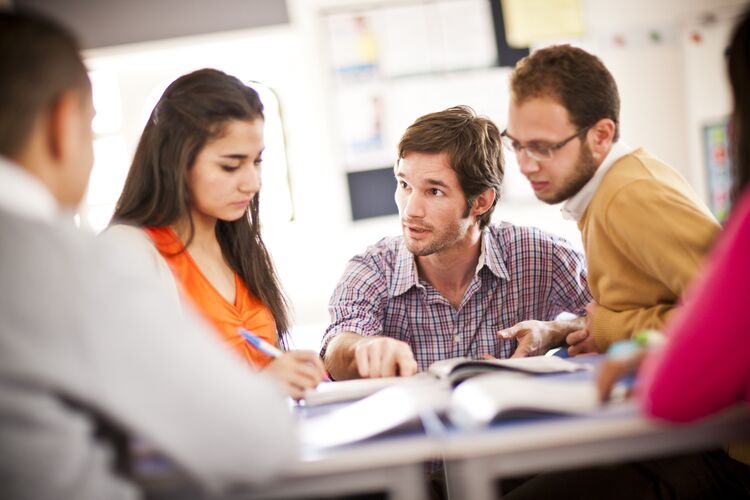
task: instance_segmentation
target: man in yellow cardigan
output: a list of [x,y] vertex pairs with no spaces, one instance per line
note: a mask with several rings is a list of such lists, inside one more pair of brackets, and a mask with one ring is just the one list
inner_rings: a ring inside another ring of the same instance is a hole
[[[587,308],[586,327],[566,336],[570,354],[605,351],[612,342],[626,338],[641,328],[661,328],[698,271],[700,264],[721,227],[685,180],[674,169],[642,149],[634,149],[619,141],[619,98],[615,80],[597,57],[572,46],[555,46],[537,51],[519,63],[511,75],[511,99],[507,129],[503,134],[507,145],[515,152],[522,172],[529,180],[537,198],[549,204],[563,203],[563,216],[576,220],[581,231],[588,265],[588,282],[594,301]],[[592,498],[624,499],[697,498],[733,498],[727,479],[743,466],[718,449],[702,452],[635,463],[542,474],[521,485],[503,498],[518,500],[552,497],[557,499]],[[527,336],[544,340],[545,322],[528,322],[500,333],[506,338]]]
[[[619,141],[619,94],[613,77],[598,58],[578,48],[562,45],[538,50],[518,64],[511,76],[511,98],[507,130],[503,134],[506,144],[515,152],[522,172],[530,182],[537,198],[549,204],[563,203],[563,216],[578,221],[588,262],[589,284],[595,302],[589,305],[586,328],[569,334],[566,339],[571,355],[587,352],[604,352],[613,341],[626,338],[641,328],[661,328],[697,270],[721,227],[685,180],[676,170],[642,149],[634,149]],[[534,333],[523,329],[509,330],[500,334],[519,337]]]

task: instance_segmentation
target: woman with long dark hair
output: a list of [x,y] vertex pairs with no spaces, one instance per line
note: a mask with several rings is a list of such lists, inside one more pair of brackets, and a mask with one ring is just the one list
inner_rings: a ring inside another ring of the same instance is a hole
[[316,386],[325,374],[318,354],[308,351],[289,351],[275,359],[251,346],[240,333],[239,328],[245,328],[276,347],[290,327],[287,303],[260,232],[259,205],[264,119],[262,104],[256,92],[234,77],[213,69],[203,69],[180,77],[168,87],[154,108],[143,132],[108,232],[112,235],[141,241],[155,253],[156,266],[173,289],[179,288],[217,329],[227,344],[256,368],[265,370],[283,382],[292,396],[300,397],[304,388]]

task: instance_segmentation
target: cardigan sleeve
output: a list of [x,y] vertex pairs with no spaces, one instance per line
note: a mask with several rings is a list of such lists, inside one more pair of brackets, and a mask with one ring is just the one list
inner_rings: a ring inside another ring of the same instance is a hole
[[[638,180],[622,188],[606,208],[605,219],[608,234],[623,256],[646,275],[661,283],[674,297],[679,298],[696,275],[720,228],[717,222],[707,213],[675,190],[667,187],[653,188],[654,180]],[[604,311],[592,319],[592,330],[600,349],[605,349],[613,340],[629,336],[635,331],[642,328],[662,328],[675,304],[673,299],[665,302],[623,311]]]

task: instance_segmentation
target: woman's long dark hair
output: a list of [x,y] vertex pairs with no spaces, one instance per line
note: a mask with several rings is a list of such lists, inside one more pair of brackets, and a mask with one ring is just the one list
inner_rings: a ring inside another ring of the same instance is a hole
[[750,186],[750,10],[744,15],[734,32],[729,50],[728,72],[734,99],[734,109],[732,117],[733,152],[733,198],[736,200],[741,196],[742,192]]
[[[152,112],[141,137],[121,195],[115,209],[111,223],[127,223],[147,227],[162,227],[172,225],[187,218],[190,230],[185,246],[194,238],[194,225],[191,214],[191,195],[187,181],[188,170],[192,168],[199,153],[209,141],[221,135],[228,122],[235,120],[250,121],[263,118],[263,107],[256,92],[236,78],[214,69],[202,69],[178,78],[167,88]],[[216,221],[216,236],[225,258],[232,269],[237,272],[250,291],[271,310],[281,340],[290,327],[287,300],[282,290],[271,259],[260,235],[259,198],[258,192],[249,206],[247,216],[235,221]]]

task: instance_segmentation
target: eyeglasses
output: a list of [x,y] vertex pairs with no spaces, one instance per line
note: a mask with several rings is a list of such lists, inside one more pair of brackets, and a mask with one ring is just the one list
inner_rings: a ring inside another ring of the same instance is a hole
[[534,142],[524,145],[507,134],[507,130],[503,131],[501,135],[504,145],[508,150],[513,152],[518,155],[525,150],[527,156],[536,161],[544,161],[551,160],[554,156],[555,152],[563,147],[569,142],[587,132],[593,125],[593,124],[581,129],[569,137],[557,143],[550,144],[541,142]]

